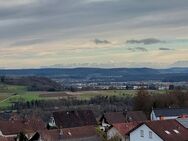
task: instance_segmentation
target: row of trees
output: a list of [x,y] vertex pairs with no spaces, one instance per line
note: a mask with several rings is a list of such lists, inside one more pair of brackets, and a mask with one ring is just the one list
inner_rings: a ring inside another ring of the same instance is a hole
[[25,101],[21,100],[17,102],[12,104],[11,110],[19,110],[17,111],[24,109],[37,109],[39,108],[44,110],[42,111],[54,110],[54,108],[62,109],[66,110],[74,108],[82,107],[87,108],[94,108],[95,111],[99,114],[102,112],[107,111],[105,112],[112,111],[124,111],[125,109],[130,110],[141,110],[145,112],[146,113],[150,113],[152,108],[157,108],[178,107],[188,107],[188,91],[175,90],[165,94],[152,94],[147,91],[147,90],[142,89],[137,92],[137,93],[135,97],[119,96],[98,96],[94,97],[89,100],[84,100],[78,99],[71,97],[59,100],[43,100]]
[[140,90],[139,90],[137,94],[134,98],[134,109],[137,110],[141,110],[146,112],[146,113],[151,111],[152,108],[161,108],[178,107],[188,107],[188,91],[176,90],[169,92],[166,94],[158,94],[152,95],[146,90],[142,89]]

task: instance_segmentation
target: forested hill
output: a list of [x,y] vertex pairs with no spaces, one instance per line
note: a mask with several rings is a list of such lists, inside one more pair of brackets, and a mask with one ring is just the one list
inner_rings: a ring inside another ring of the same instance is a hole
[[41,76],[55,78],[60,78],[81,79],[92,79],[90,80],[97,79],[112,79],[115,81],[128,81],[151,80],[172,81],[188,81],[188,68],[177,68],[161,69],[141,68],[114,68],[110,69],[96,68],[43,68],[41,69],[8,69],[10,70],[5,69],[1,69],[0,72],[0,76]]
[[32,76],[22,76],[18,77],[2,76],[0,78],[0,84],[17,85],[26,86],[28,90],[33,91],[58,91],[62,90],[62,86],[58,83],[46,77]]

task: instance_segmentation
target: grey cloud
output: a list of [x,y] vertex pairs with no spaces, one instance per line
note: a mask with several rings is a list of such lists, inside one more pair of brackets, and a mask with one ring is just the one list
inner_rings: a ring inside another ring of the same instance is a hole
[[[43,36],[49,34],[49,35],[61,32],[64,37],[71,36],[69,37],[80,36],[90,33],[94,34],[98,32],[108,31],[114,29],[125,29],[132,25],[132,19],[135,18],[156,13],[157,12],[171,12],[185,9],[188,2],[187,0],[183,0],[179,1],[175,0],[160,0],[154,1],[148,0],[144,0],[140,3],[139,0],[101,0],[97,2],[91,3],[85,2],[88,0],[36,0],[32,3],[30,2],[23,5],[12,5],[8,7],[3,7],[0,1],[0,17],[1,21],[0,28],[0,40],[7,40],[21,38],[25,38],[29,36]],[[173,17],[174,21],[170,21],[170,24],[183,23],[188,23],[188,21],[182,21],[182,19],[177,21],[175,17]],[[143,22],[143,27],[150,26],[147,22]],[[114,25],[118,22],[122,22],[121,26]],[[4,19],[10,22],[9,23],[3,24]],[[30,21],[23,24],[22,20],[28,20]],[[12,20],[15,20],[17,23],[13,24]],[[93,26],[97,26],[99,28],[90,28]],[[169,24],[169,22],[165,23],[161,22],[161,24]],[[70,32],[67,35],[67,29]],[[57,36],[62,36],[58,34]]]
[[111,42],[107,40],[96,39],[95,38],[94,43],[98,45],[99,44],[111,44]]
[[146,38],[148,39],[136,40],[127,40],[127,43],[130,44],[142,44],[147,45],[160,43],[164,43],[166,42],[158,39],[152,38]]
[[24,40],[18,41],[14,43],[13,43],[9,46],[14,46],[12,47],[16,46],[14,47],[21,46],[25,46],[34,45],[46,42],[48,40],[40,39],[33,39],[29,40]]
[[147,52],[148,50],[146,48],[142,47],[135,47],[131,48],[126,48],[130,51],[135,52],[139,51],[143,52]]
[[173,50],[170,48],[162,47],[158,49],[161,50],[165,50],[163,51]]

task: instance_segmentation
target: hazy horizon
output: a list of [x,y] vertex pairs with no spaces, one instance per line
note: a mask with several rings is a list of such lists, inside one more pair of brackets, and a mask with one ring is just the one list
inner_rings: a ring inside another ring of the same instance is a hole
[[10,1],[0,0],[0,68],[26,68],[61,67],[88,67],[111,68],[137,68],[141,67],[156,68],[184,67],[188,67],[188,20],[187,16],[188,10],[188,1],[186,0],[124,0],[18,0]]

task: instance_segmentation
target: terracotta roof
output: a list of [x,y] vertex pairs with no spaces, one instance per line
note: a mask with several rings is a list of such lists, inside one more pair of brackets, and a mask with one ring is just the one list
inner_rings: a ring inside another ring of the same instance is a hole
[[161,120],[163,121],[159,120],[161,121],[154,121],[146,122],[145,124],[154,132],[162,139],[165,141],[187,141],[188,139],[188,130],[184,127],[178,122],[175,120]]
[[2,137],[0,137],[0,141],[9,141],[8,138]]
[[61,139],[80,139],[90,137],[94,137],[94,136],[98,137],[98,136],[94,127],[92,126],[83,126],[83,127],[67,128],[62,129],[48,130],[43,131],[41,134],[42,139],[44,139],[44,141],[55,141]]
[[119,123],[113,124],[113,127],[118,130],[118,131],[121,135],[125,135],[126,134],[130,131],[136,127],[143,122],[129,122],[127,123]]
[[55,112],[54,111],[53,116],[55,120],[56,125],[60,128],[67,128],[78,127],[92,125],[96,125],[97,123],[94,115],[92,111],[90,110],[79,110],[75,111],[65,111]]
[[143,121],[147,120],[146,115],[141,111],[129,111],[125,112],[112,112],[106,113],[102,116],[106,119],[106,122],[110,124],[119,123],[127,122],[138,121]]
[[15,139],[11,137],[8,138],[4,137],[0,137],[0,141],[15,141]]
[[36,132],[36,131],[45,129],[45,123],[40,119],[31,119],[27,120],[8,120],[10,121],[2,120],[0,122],[0,129],[4,135],[14,135],[20,132]]

